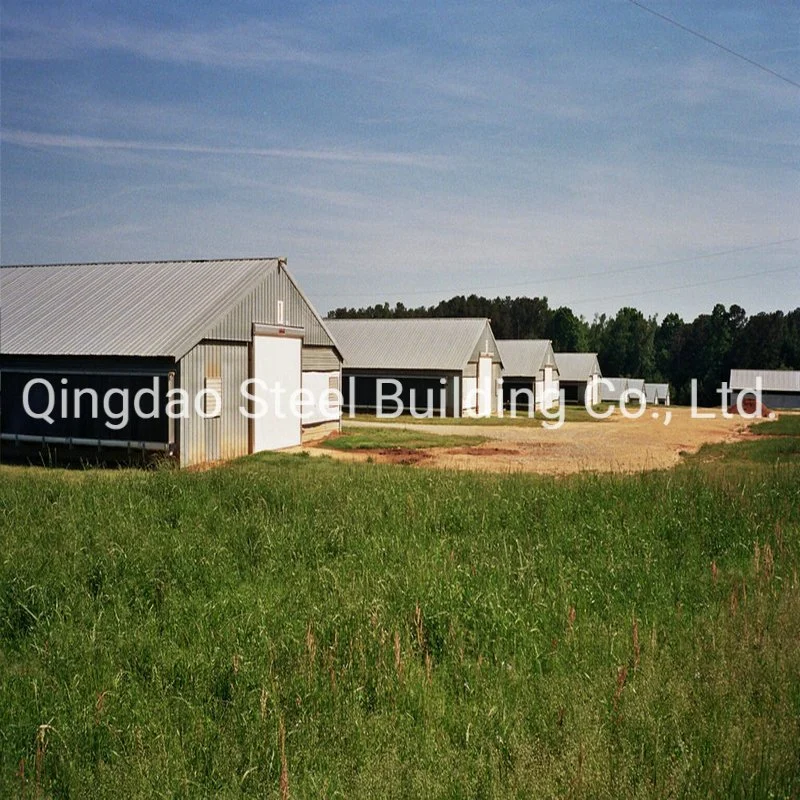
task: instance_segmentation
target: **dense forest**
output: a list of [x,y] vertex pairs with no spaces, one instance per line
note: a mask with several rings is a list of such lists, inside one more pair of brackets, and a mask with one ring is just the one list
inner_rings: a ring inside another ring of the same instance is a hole
[[473,295],[454,297],[429,307],[406,308],[401,302],[392,308],[388,303],[359,309],[337,308],[329,313],[330,318],[489,317],[498,339],[551,338],[555,352],[586,351],[597,352],[603,375],[641,377],[647,380],[671,383],[674,402],[687,403],[690,398],[691,378],[698,378],[698,401],[704,405],[718,405],[721,382],[728,380],[730,368],[800,369],[800,306],[789,313],[778,311],[748,316],[743,308],[735,304],[728,308],[718,303],[710,314],[701,314],[688,323],[675,313],[668,314],[659,322],[657,317],[646,317],[635,308],[623,307],[614,316],[598,315],[591,322],[574,314],[568,307],[550,308],[547,298],[509,297],[491,299]]

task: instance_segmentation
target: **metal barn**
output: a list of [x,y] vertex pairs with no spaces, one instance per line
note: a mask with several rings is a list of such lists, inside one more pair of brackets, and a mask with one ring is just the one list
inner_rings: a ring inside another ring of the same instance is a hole
[[[325,320],[343,355],[343,394],[346,409],[376,412],[379,397],[395,393],[391,385],[380,381],[394,380],[399,382],[399,399],[405,410],[420,414],[454,416],[473,415],[486,416],[497,410],[497,394],[502,362],[489,320],[485,318],[416,318],[412,319],[355,319]],[[384,413],[394,410],[395,404],[388,401]]]
[[559,372],[550,340],[498,340],[497,344],[503,364],[503,406],[508,409],[529,409],[531,404],[537,409],[550,408],[558,403],[559,391]]
[[603,376],[600,386],[600,401],[608,403],[618,403],[625,395],[627,403],[636,402],[640,396],[645,398],[645,403],[650,403],[648,390],[648,386],[643,379],[623,377],[613,377]]
[[597,380],[602,377],[596,353],[556,353],[555,356],[559,371],[560,388],[564,391],[564,402],[574,404],[584,404],[587,388],[589,391],[589,405],[597,405],[600,401],[600,388]]
[[800,370],[769,370],[731,369],[729,385],[732,391],[732,398],[734,402],[741,392],[746,390],[755,391],[757,384],[757,379],[761,378],[762,398],[762,403],[771,409],[800,409]]
[[648,405],[670,405],[670,388],[668,383],[652,383],[648,382],[645,386],[645,392]]
[[[326,326],[288,272],[284,258],[21,266],[1,267],[0,379],[2,383],[0,426],[4,452],[36,444],[68,450],[87,448],[161,452],[176,457],[182,466],[232,458],[257,451],[297,445],[312,430],[340,428],[341,411],[333,396],[341,384],[341,356]],[[295,393],[306,405],[290,407],[290,397]],[[142,389],[140,409],[129,407]],[[49,420],[40,416],[55,399]],[[121,416],[125,402],[129,405],[127,417]],[[187,402],[178,404],[181,389]]]

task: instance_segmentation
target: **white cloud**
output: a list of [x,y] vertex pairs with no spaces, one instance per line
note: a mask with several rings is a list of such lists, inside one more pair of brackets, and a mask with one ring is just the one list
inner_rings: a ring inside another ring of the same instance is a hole
[[9,129],[3,129],[0,133],[0,139],[9,144],[33,148],[146,151],[204,155],[234,156],[298,160],[323,161],[434,169],[441,169],[447,166],[447,157],[412,153],[349,149],[328,149],[266,148],[206,145],[184,142],[158,142],[105,138],[66,134],[42,133]]

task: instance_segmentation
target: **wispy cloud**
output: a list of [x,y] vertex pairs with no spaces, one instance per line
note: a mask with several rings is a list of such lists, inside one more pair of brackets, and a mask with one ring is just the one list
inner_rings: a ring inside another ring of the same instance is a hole
[[307,45],[297,40],[297,32],[290,28],[255,20],[213,29],[151,27],[111,20],[83,20],[79,26],[65,21],[51,22],[34,15],[4,19],[2,59],[7,60],[46,60],[85,57],[87,50],[124,52],[148,60],[215,67],[249,67],[278,63],[331,67],[336,65],[334,59],[321,48],[316,49],[312,40]]
[[366,150],[324,149],[263,148],[207,145],[182,142],[156,142],[93,137],[77,135],[42,133],[28,131],[3,129],[0,133],[0,139],[9,144],[33,148],[146,151],[206,155],[256,157],[262,158],[354,163],[388,166],[440,169],[447,167],[448,161],[444,156],[412,153]]

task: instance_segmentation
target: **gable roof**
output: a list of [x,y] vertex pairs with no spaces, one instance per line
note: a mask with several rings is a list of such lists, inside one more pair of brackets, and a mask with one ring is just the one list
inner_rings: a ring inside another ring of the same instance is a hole
[[361,369],[431,370],[461,371],[470,362],[477,360],[477,353],[487,350],[495,353],[495,361],[501,361],[488,318],[414,318],[410,319],[329,319],[325,321],[341,352],[344,368]]
[[[59,355],[164,356],[180,358],[229,314],[232,308],[267,279],[286,272],[282,258],[251,259],[100,263],[30,266],[7,266],[0,268],[0,351],[4,354]],[[309,312],[323,325],[309,303]],[[287,272],[285,277],[297,288]]]
[[509,376],[526,377],[535,377],[547,366],[552,366],[557,375],[558,371],[550,340],[497,340],[497,345],[503,364],[504,374]]
[[592,375],[595,374],[602,376],[597,358],[597,353],[556,353],[555,356],[559,371],[560,381],[571,381],[584,382],[590,380]]
[[645,394],[647,402],[651,404],[657,401],[665,401],[670,398],[669,384],[665,383],[651,383],[647,382],[645,386]]
[[769,370],[731,369],[729,385],[731,389],[756,389],[756,377],[761,377],[763,391],[787,392],[800,392],[800,370]]
[[623,377],[613,377],[603,376],[603,382],[599,383],[600,391],[601,401],[605,402],[618,401],[629,387],[628,379]]
[[636,378],[628,378],[627,380],[628,384],[627,388],[630,390],[634,390],[645,394],[645,380]]

